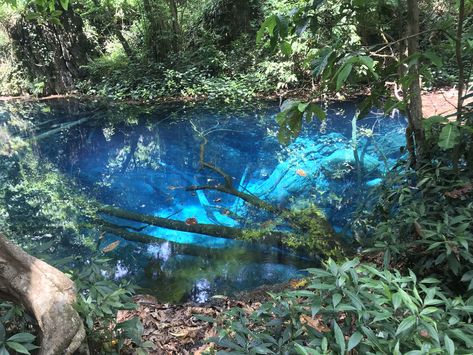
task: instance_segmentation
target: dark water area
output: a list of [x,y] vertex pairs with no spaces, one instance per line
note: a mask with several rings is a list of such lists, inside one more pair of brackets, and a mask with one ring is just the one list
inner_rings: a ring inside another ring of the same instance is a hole
[[[195,185],[213,185],[222,181],[221,177],[208,169],[202,169],[199,162],[201,144],[206,140],[204,160],[219,167],[231,176],[235,187],[279,206],[298,208],[314,203],[321,207],[336,230],[347,230],[356,208],[370,189],[381,183],[384,175],[394,164],[404,143],[405,119],[401,116],[386,117],[375,111],[357,123],[357,146],[366,168],[361,183],[354,171],[352,120],[356,104],[348,102],[329,105],[327,122],[314,122],[305,126],[299,138],[288,146],[279,145],[276,136],[278,127],[273,116],[280,111],[276,104],[265,103],[256,108],[227,110],[177,104],[148,108],[132,106],[108,107],[98,103],[58,100],[40,104],[30,112],[30,120],[34,120],[39,154],[55,164],[61,172],[78,183],[84,193],[102,202],[132,211],[184,221],[191,219],[197,222],[235,227],[266,224],[272,216],[254,210],[235,197],[214,191],[186,191],[187,187]],[[284,282],[299,275],[301,269],[315,265],[304,255],[294,255],[287,250],[264,245],[175,231],[123,221],[114,221],[133,227],[146,227],[141,231],[158,239],[153,245],[128,242],[107,234],[102,246],[120,239],[120,245],[110,254],[116,266],[113,278],[131,280],[162,301],[179,302],[190,300],[201,302],[216,294],[230,294],[262,285]]]

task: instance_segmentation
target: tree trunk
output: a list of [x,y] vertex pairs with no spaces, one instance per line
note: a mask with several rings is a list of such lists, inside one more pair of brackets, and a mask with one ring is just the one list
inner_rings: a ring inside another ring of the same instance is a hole
[[158,34],[158,30],[156,21],[153,15],[154,13],[153,8],[149,0],[143,0],[144,17],[148,23],[148,27],[146,35],[146,44],[150,53],[151,58],[154,62],[158,62],[159,57],[158,38],[157,40]]
[[[83,31],[83,23],[81,17],[70,8],[59,17],[60,24],[55,24],[51,22],[43,23],[28,20],[23,16],[19,17],[7,30],[12,41],[12,47],[14,55],[20,65],[27,73],[31,81],[39,83],[44,82],[43,92],[37,94],[63,94],[75,89],[75,80],[83,77],[85,73],[81,67],[88,63],[88,58],[92,51],[92,47]],[[40,92],[40,86],[36,89]]]
[[128,42],[124,36],[123,35],[120,28],[119,28],[115,25],[113,26],[115,26],[113,30],[117,38],[120,42],[128,58],[132,58],[133,56],[133,52]]
[[41,333],[41,344],[40,355],[71,354],[79,348],[85,338],[85,330],[81,319],[73,307],[75,300],[75,291],[74,284],[68,277],[58,270],[42,261],[31,256],[0,235],[0,297],[22,304],[28,309],[37,320]]
[[179,21],[178,10],[176,0],[168,0],[168,3],[171,15],[172,39],[172,46],[174,51],[177,52],[179,48],[179,42],[181,30]]
[[[416,63],[409,68],[409,74],[411,81],[408,90],[408,108],[407,112],[410,129],[415,140],[415,156],[412,163],[415,165],[417,163],[423,158],[425,153],[424,148],[425,144],[424,133],[422,125],[422,107],[421,88],[419,72],[419,65]],[[419,52],[419,13],[418,0],[407,0],[407,19],[408,51],[408,56],[411,57]]]
[[465,83],[465,79],[463,59],[462,45],[463,33],[463,29],[465,17],[465,0],[460,0],[459,5],[459,10],[457,32],[455,49],[456,53],[456,58],[458,69],[458,84],[457,107],[457,122],[462,122],[462,113],[464,98],[463,100],[463,95]]

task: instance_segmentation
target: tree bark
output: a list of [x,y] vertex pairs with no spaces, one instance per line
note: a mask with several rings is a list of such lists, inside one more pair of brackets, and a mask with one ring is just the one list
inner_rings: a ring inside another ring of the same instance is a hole
[[459,5],[459,10],[457,31],[455,51],[456,51],[456,58],[458,69],[458,84],[457,107],[457,122],[461,122],[462,118],[463,103],[464,101],[463,96],[465,81],[464,67],[463,63],[462,52],[462,46],[463,28],[465,17],[465,0],[460,0]]
[[133,51],[131,48],[131,47],[126,39],[123,35],[120,28],[119,29],[116,25],[112,25],[115,26],[113,30],[115,35],[120,42],[124,50],[127,57],[131,59],[133,56]]
[[[424,133],[422,125],[422,107],[421,88],[419,70],[417,62],[410,67],[409,71],[410,81],[408,97],[408,108],[407,112],[410,129],[415,140],[415,156],[412,163],[415,165],[423,158],[425,153],[424,148],[425,144]],[[419,52],[419,13],[418,0],[407,0],[407,19],[408,51],[408,56],[411,57],[415,55]]]
[[0,235],[0,296],[23,305],[28,309],[37,320],[41,333],[41,344],[40,355],[67,354],[72,354],[80,347],[85,337],[85,330],[81,319],[73,306],[76,298],[74,283],[60,271],[44,262],[31,256]]
[[81,17],[73,11],[71,7],[59,17],[60,24],[48,23],[40,23],[28,20],[25,16],[19,17],[7,30],[12,42],[12,47],[15,58],[28,75],[32,82],[44,82],[43,95],[56,94],[63,94],[75,89],[75,80],[83,77],[85,73],[82,67],[87,64],[89,55],[93,54],[92,46],[83,31],[83,23]]

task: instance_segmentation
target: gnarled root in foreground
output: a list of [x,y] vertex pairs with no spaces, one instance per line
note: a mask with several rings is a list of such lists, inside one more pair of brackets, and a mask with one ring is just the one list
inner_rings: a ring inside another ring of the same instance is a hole
[[65,275],[55,268],[40,260],[33,257],[0,235],[0,298],[8,299],[25,306],[37,320],[41,333],[41,344],[40,355],[65,354],[71,354],[80,347],[85,338],[85,330],[81,319],[73,306],[76,296],[73,282]]

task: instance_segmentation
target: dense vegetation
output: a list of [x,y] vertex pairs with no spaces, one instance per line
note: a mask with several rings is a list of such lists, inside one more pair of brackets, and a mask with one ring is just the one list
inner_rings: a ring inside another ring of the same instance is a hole
[[[402,157],[377,188],[363,200],[347,236],[335,235],[318,210],[277,211],[279,217],[294,226],[294,234],[286,235],[260,227],[245,231],[225,230],[233,237],[291,240],[291,247],[310,247],[326,257],[323,269],[309,269],[309,276],[283,293],[274,294],[254,312],[236,307],[214,320],[219,332],[208,352],[266,354],[346,354],[465,354],[473,352],[473,227],[471,223],[473,207],[473,112],[469,103],[473,50],[473,2],[466,0],[451,1],[435,0],[342,0],[206,0],[100,0],[78,2],[37,0],[5,3],[0,6],[0,46],[2,95],[42,95],[72,93],[122,101],[199,100],[237,107],[263,97],[280,97],[282,111],[277,116],[280,143],[286,144],[298,137],[304,123],[314,118],[324,120],[326,115],[320,101],[359,95],[359,107],[353,118],[354,175],[366,173],[356,125],[372,107],[383,108],[386,114],[398,109],[407,116],[406,145]],[[75,308],[84,320],[89,346],[96,352],[117,351],[126,348],[145,353],[152,345],[141,340],[142,325],[136,319],[114,327],[116,311],[131,307],[132,286],[107,281],[101,246],[102,233],[113,232],[125,238],[136,238],[136,234],[107,224],[100,216],[104,213],[120,217],[127,212],[98,205],[34,152],[34,145],[21,134],[35,128],[24,111],[14,121],[14,130],[0,126],[0,221],[4,235],[46,260],[65,246],[61,237],[81,256],[87,255],[92,263],[79,271],[75,259],[62,260],[57,266],[71,275],[80,293]],[[34,321],[24,322],[23,311],[10,303],[0,303],[0,354],[11,350],[22,354],[34,350]],[[443,116],[424,117],[422,110],[421,90],[455,85],[457,96],[453,113]],[[200,165],[217,172],[226,181],[217,187],[223,192],[236,195],[263,210],[275,212],[273,206],[235,189],[227,174],[204,160],[205,135],[203,139]],[[163,221],[140,215],[125,214],[130,219],[160,226]],[[176,223],[170,227],[196,231],[198,227]],[[9,292],[3,281],[0,271],[0,296]],[[219,232],[212,228],[198,231],[212,235]]]

